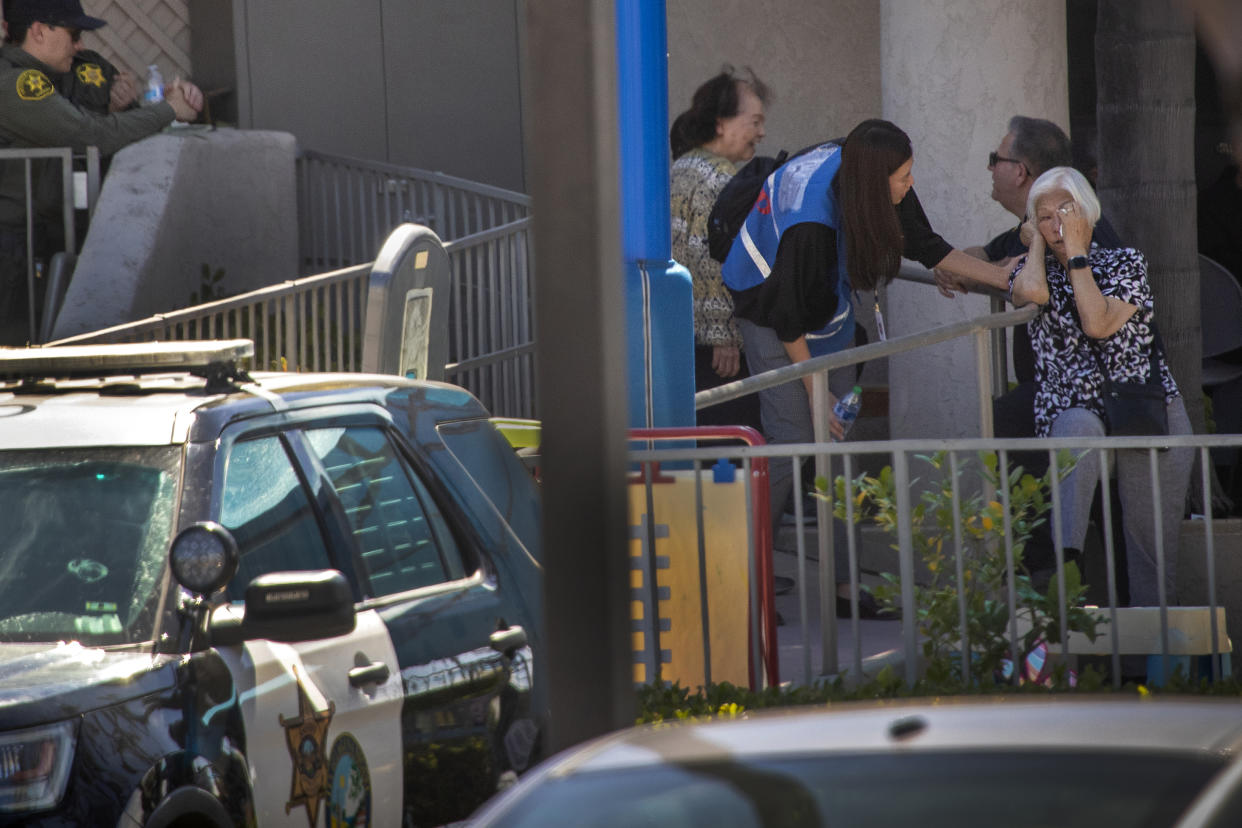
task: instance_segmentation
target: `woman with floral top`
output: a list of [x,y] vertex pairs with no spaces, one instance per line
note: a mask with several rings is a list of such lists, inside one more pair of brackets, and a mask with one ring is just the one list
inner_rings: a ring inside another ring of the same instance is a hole
[[[751,72],[748,79],[739,79],[727,68],[695,90],[691,108],[676,118],[670,132],[673,162],[671,172],[672,257],[690,271],[692,277],[695,347],[695,387],[697,392],[749,376],[742,352],[742,340],[733,316],[733,301],[721,279],[719,263],[708,254],[708,217],[719,194],[740,166],[751,159],[764,135],[764,106],[769,92]],[[697,411],[699,425],[749,425],[759,429],[759,402],[754,394]]]
[[[1037,303],[1042,310],[1029,324],[1036,361],[1035,420],[1038,437],[1104,436],[1107,428],[1101,394],[1105,370],[1112,381],[1146,382],[1150,376],[1153,348],[1164,392],[1170,435],[1192,434],[1184,403],[1154,331],[1153,301],[1143,254],[1133,248],[1107,249],[1091,243],[1093,228],[1101,213],[1099,201],[1083,175],[1070,167],[1055,167],[1040,175],[1028,193],[1027,214],[1035,222],[1028,256],[1019,263],[1010,279],[1015,304]],[[1118,450],[1116,460],[1125,536],[1131,605],[1151,606],[1160,604],[1157,525],[1147,450]],[[1179,532],[1194,449],[1174,448],[1158,454],[1161,501],[1159,511],[1164,560],[1164,597],[1168,604],[1176,604],[1175,578]],[[1099,452],[1083,454],[1062,487],[1062,517],[1058,530],[1067,555],[1073,557],[1083,547],[1091,502],[1100,472]]]

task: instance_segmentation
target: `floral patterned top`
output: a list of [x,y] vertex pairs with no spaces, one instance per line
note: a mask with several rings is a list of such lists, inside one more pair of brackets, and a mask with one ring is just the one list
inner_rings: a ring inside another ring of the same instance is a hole
[[699,147],[686,153],[673,162],[671,172],[672,257],[688,269],[692,277],[695,344],[703,346],[725,346],[742,347],[742,338],[733,317],[733,299],[721,280],[721,264],[710,257],[708,247],[708,217],[720,192],[736,172],[736,165],[727,159]]
[[[1088,256],[1094,278],[1105,296],[1115,296],[1139,309],[1117,332],[1104,339],[1095,341],[1083,332],[1076,309],[1073,291],[1068,274],[1051,253],[1046,256],[1049,300],[1029,324],[1036,365],[1035,423],[1037,436],[1048,437],[1053,422],[1060,413],[1072,407],[1085,408],[1103,418],[1101,362],[1113,381],[1147,382],[1150,371],[1150,355],[1153,344],[1153,302],[1143,254],[1132,248],[1102,248],[1093,243]],[[1163,353],[1156,355],[1167,403],[1180,394]],[[1026,257],[1021,258],[1010,277],[1010,287],[1025,263]]]

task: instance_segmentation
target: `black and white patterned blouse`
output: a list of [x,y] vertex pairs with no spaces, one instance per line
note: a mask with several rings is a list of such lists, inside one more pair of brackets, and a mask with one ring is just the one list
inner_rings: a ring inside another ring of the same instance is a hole
[[[1060,413],[1072,407],[1085,408],[1103,418],[1101,371],[1093,352],[1093,348],[1114,381],[1146,382],[1150,371],[1150,352],[1153,345],[1152,321],[1154,317],[1152,295],[1146,274],[1146,260],[1142,253],[1132,248],[1102,248],[1093,243],[1088,256],[1094,278],[1104,296],[1113,296],[1139,308],[1115,334],[1097,341],[1084,334],[1076,312],[1073,290],[1067,272],[1050,252],[1045,258],[1050,299],[1029,325],[1036,364],[1035,424],[1037,436],[1048,437],[1053,422]],[[1157,358],[1167,403],[1180,394],[1162,352]],[[1027,259],[1022,258],[1010,277],[1010,286]]]

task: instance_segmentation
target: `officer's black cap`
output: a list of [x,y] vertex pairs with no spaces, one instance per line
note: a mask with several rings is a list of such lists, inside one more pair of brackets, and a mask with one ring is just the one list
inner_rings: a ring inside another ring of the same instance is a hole
[[12,24],[29,24],[35,22],[41,22],[48,25],[63,26],[85,30],[96,30],[106,25],[106,20],[86,15],[79,0],[4,0],[4,19]]

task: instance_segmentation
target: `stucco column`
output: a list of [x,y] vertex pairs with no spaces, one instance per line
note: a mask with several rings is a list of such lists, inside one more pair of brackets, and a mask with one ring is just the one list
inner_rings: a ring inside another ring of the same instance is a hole
[[[934,228],[955,247],[979,246],[1017,221],[990,198],[992,180],[986,166],[987,156],[1004,136],[1009,118],[1016,114],[1050,119],[1068,131],[1068,96],[1064,0],[881,0],[882,115],[907,131],[913,141],[915,186]],[[978,437],[980,428],[973,341],[966,338],[890,359],[890,426],[893,437]],[[905,335],[989,312],[987,299],[975,296],[944,299],[931,287],[898,281],[888,288],[888,335]]]

